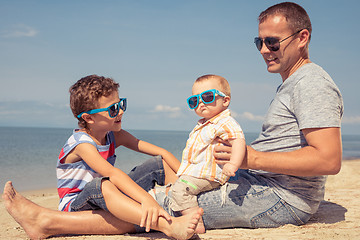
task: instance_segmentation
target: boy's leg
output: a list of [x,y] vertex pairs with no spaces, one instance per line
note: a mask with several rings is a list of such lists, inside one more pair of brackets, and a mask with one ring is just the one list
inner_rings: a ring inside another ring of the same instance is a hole
[[[12,217],[23,227],[28,236],[32,239],[42,239],[50,236],[64,234],[122,234],[130,232],[135,232],[134,223],[126,222],[117,218],[110,213],[103,210],[72,212],[63,212],[44,208],[23,197],[13,187],[11,182],[7,182],[4,188],[4,192],[2,196],[7,210]],[[170,236],[180,239],[186,239],[192,236],[199,220],[203,213],[202,209],[195,214],[186,218],[173,218],[170,225],[163,217],[159,219],[158,225],[155,229],[161,231]],[[140,222],[141,210],[139,216],[139,210],[134,214],[138,214],[138,218],[137,223]]]
[[7,182],[4,187],[4,191],[2,197],[4,201],[4,204],[8,212],[20,225],[31,239],[43,239],[53,235],[70,234],[120,234],[136,232],[133,224],[118,219],[108,212],[102,210],[92,211],[70,212],[63,212],[42,207],[25,198],[14,189],[11,182]]
[[[109,211],[116,217],[127,222],[135,224],[139,224],[142,216],[142,208],[140,204],[122,193],[117,189],[117,187],[107,180],[102,181],[102,190],[106,205]],[[203,213],[201,208],[200,210],[188,216],[178,217],[173,217],[169,223],[164,217],[159,217],[158,221],[156,226],[152,226],[153,229],[160,231],[171,237],[178,239],[187,239],[191,237],[195,232],[196,227]]]

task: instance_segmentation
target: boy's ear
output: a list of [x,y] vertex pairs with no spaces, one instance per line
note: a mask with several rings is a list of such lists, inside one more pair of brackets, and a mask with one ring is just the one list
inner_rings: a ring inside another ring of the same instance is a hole
[[225,107],[228,107],[230,104],[230,100],[231,100],[230,96],[226,96],[224,97],[223,98],[223,103]]
[[94,122],[93,117],[92,115],[85,113],[83,113],[82,116],[81,116],[86,123],[90,123],[90,124]]

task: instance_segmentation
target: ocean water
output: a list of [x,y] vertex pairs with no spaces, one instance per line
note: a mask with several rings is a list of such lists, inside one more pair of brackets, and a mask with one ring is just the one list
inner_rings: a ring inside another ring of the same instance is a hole
[[[62,147],[65,142],[72,133],[72,129],[46,128],[24,128],[0,127],[0,187],[4,186],[6,181],[11,180],[15,186],[20,191],[31,190],[56,187],[56,176],[55,171],[57,158]],[[180,160],[189,132],[185,131],[128,130],[131,134],[140,139],[164,148],[171,152]],[[132,151],[123,147],[116,148],[117,159],[116,166],[125,172],[129,172],[132,168],[146,160],[149,156]],[[343,159],[349,159],[360,158],[360,135],[343,135]],[[248,144],[258,136],[258,133],[244,133]]]

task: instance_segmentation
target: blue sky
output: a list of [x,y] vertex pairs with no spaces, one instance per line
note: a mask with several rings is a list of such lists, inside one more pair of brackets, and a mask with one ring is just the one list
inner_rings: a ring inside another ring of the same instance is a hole
[[[186,98],[190,95],[193,81],[201,75],[211,73],[224,76],[230,83],[232,90],[231,110],[245,132],[260,132],[262,120],[281,80],[280,75],[268,73],[262,58],[252,42],[257,33],[257,16],[263,10],[280,1],[196,0],[170,1],[166,0],[141,1],[136,0],[72,1],[40,1],[0,0],[0,126],[62,127],[76,128],[76,121],[70,112],[68,87],[82,77],[91,74],[96,74],[114,78],[120,85],[120,97],[128,97],[128,109],[123,120],[123,129],[191,130],[199,118],[186,106]],[[310,59],[320,65],[331,75],[343,94],[345,109],[342,132],[346,134],[360,134],[360,84],[358,70],[360,66],[358,61],[360,32],[357,14],[360,7],[360,1],[305,0],[297,2],[307,10],[313,25],[313,33],[310,48]]]

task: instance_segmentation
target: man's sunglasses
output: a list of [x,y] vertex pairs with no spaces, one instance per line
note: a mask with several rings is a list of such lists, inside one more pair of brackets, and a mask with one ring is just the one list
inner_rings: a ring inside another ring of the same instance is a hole
[[204,104],[209,104],[215,101],[215,94],[217,94],[222,97],[224,97],[227,95],[223,93],[222,92],[215,89],[210,89],[212,90],[208,90],[196,95],[190,96],[187,100],[188,106],[189,104],[190,109],[194,109],[198,106],[199,102],[199,98],[201,99]]
[[255,37],[254,42],[258,50],[261,51],[263,44],[264,43],[269,50],[274,51],[274,52],[279,50],[280,48],[280,43],[299,33],[305,29],[302,29],[285,38],[281,40],[277,39],[279,38],[271,37],[267,37],[263,39],[258,37]]
[[120,101],[109,106],[110,107],[105,108],[95,109],[80,113],[77,117],[80,118],[85,113],[89,114],[93,114],[105,111],[109,111],[108,112],[110,118],[115,118],[119,113],[121,108],[125,113],[127,106],[127,99],[125,98],[120,98]]

